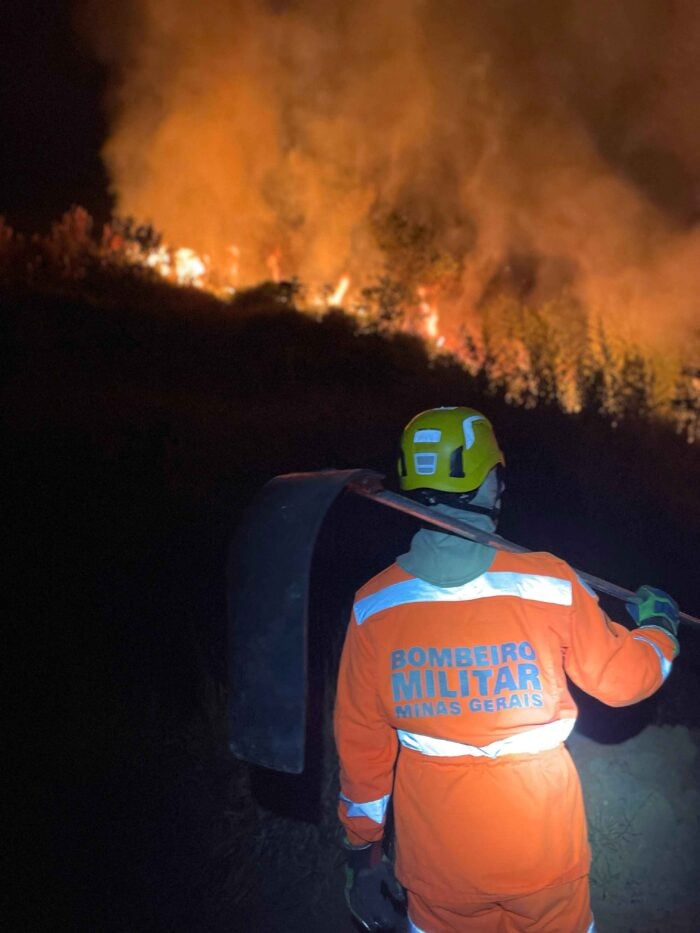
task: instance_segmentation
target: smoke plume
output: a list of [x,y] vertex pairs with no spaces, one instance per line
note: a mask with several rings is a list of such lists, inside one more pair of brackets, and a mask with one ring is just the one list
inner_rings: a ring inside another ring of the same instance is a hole
[[112,67],[111,134],[103,150],[119,212],[152,222],[174,244],[192,247],[221,263],[231,262],[230,245],[237,246],[241,281],[251,283],[269,275],[269,256],[276,254],[283,276],[333,284],[345,272],[357,283],[377,280],[397,243],[428,237],[426,250],[450,268],[453,284],[444,305],[455,320],[476,313],[494,289],[510,288],[534,303],[572,294],[572,304],[619,334],[666,353],[686,355],[697,349],[700,293],[700,8],[694,0],[563,0],[473,0],[129,0],[114,6],[85,0],[80,16],[102,58]]

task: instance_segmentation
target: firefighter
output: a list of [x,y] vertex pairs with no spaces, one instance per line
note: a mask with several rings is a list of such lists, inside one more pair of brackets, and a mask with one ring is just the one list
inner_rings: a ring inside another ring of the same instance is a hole
[[[341,770],[339,813],[345,832],[347,900],[352,912],[366,930],[389,929],[397,922],[404,887],[407,893],[408,928],[412,933],[536,931],[540,933],[583,933],[594,929],[588,882],[590,856],[580,781],[564,742],[573,729],[577,711],[565,677],[610,706],[628,706],[653,694],[667,677],[678,651],[678,607],[668,594],[644,585],[626,606],[638,627],[630,630],[605,616],[594,593],[565,562],[547,553],[517,554],[495,549],[449,534],[423,529],[414,536],[409,550],[357,592],[340,663],[334,725]],[[487,417],[469,407],[436,408],[417,415],[403,431],[399,464],[400,486],[405,493],[441,512],[493,532],[496,526],[503,489],[504,458]],[[396,842],[396,878],[382,846],[386,812],[392,794]]]

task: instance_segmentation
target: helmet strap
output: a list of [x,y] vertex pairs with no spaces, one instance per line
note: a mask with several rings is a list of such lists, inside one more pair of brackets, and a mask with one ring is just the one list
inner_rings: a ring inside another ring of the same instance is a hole
[[428,506],[434,506],[440,504],[447,505],[457,509],[464,509],[467,503],[471,501],[476,496],[477,490],[473,490],[465,493],[445,491],[427,488],[420,488],[405,493],[410,497]]
[[492,507],[483,506],[472,504],[479,491],[480,487],[466,492],[452,492],[427,488],[420,488],[405,493],[411,498],[428,506],[435,506],[439,504],[447,505],[458,510],[486,515],[497,524],[501,510],[501,496],[504,486],[502,474],[503,468],[499,463],[496,468],[497,473],[499,490],[496,502]]
[[480,506],[466,504],[466,505],[457,506],[462,510],[487,515],[495,521],[498,519],[501,510],[500,506],[496,507],[488,508]]

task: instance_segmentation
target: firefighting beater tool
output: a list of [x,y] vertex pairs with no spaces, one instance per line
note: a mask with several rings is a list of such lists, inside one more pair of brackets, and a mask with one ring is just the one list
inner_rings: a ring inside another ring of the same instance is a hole
[[[230,747],[234,755],[254,764],[289,773],[301,773],[304,767],[308,649],[308,612],[310,576],[315,542],[326,513],[341,492],[347,491],[404,513],[440,529],[500,550],[525,553],[528,549],[382,488],[383,475],[365,468],[288,474],[271,479],[260,491],[243,516],[230,549],[228,569],[229,683]],[[592,588],[627,602],[638,599],[634,592],[587,573],[576,571]],[[700,627],[700,620],[681,611],[680,622]]]

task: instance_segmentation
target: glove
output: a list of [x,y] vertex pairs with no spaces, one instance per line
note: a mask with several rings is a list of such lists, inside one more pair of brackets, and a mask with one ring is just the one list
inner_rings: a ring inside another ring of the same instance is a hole
[[634,596],[626,604],[627,611],[638,626],[653,625],[663,628],[676,638],[679,626],[679,608],[676,602],[668,594],[661,590],[650,586],[644,585],[639,588]]
[[351,913],[366,930],[391,930],[402,921],[404,914],[401,909],[405,902],[405,895],[402,887],[394,876],[392,862],[383,854],[381,842],[375,842],[361,848],[352,847],[345,839],[344,846],[346,857],[346,875],[345,898]]

